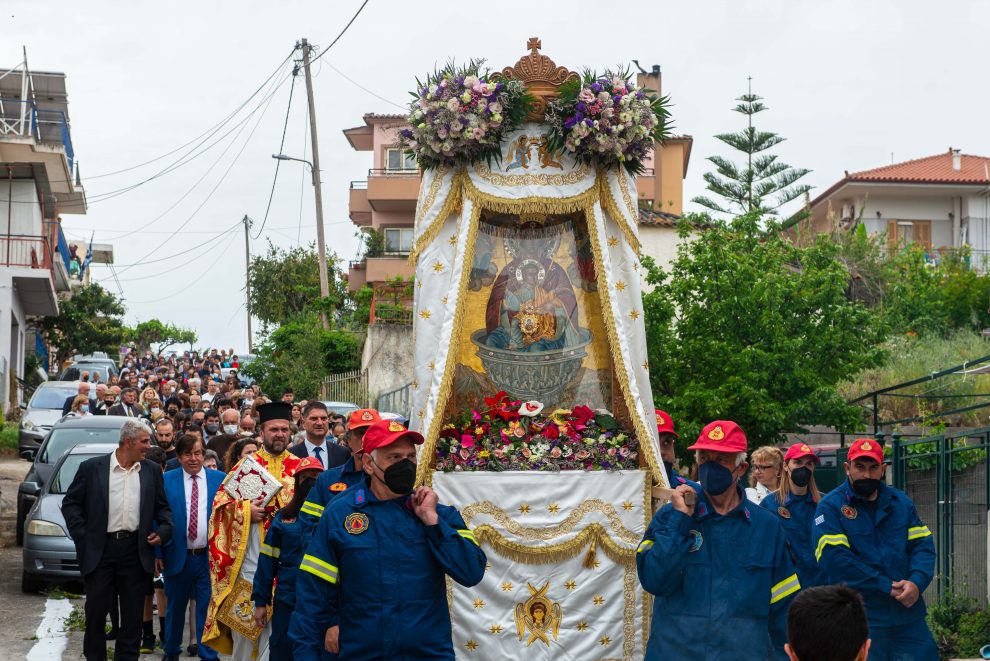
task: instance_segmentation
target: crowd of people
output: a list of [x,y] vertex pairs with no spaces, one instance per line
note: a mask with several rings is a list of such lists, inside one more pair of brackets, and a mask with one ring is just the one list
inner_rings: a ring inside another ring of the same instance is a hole
[[[440,504],[431,487],[415,486],[419,434],[369,408],[339,415],[318,401],[297,401],[289,390],[274,401],[233,375],[220,379],[219,369],[237,363],[233,351],[160,358],[149,356],[126,362],[118,384],[98,384],[91,400],[87,381],[66,405],[70,415],[126,415],[117,450],[84,463],[63,500],[63,514],[77,550],[86,590],[84,656],[104,660],[108,634],[115,639],[115,659],[132,659],[160,648],[166,661],[187,654],[213,660],[222,652],[236,659],[454,659],[446,579],[471,587],[483,580],[487,556],[455,508]],[[645,653],[647,659],[937,659],[921,596],[933,576],[935,555],[931,535],[905,494],[885,484],[883,448],[870,439],[858,439],[849,449],[846,481],[826,496],[814,483],[818,458],[807,444],[786,449],[760,448],[749,455],[745,432],[732,421],[713,421],[689,449],[695,452],[697,482],[681,476],[674,470],[674,423],[665,412],[656,411],[660,448],[670,486],[669,502],[657,511],[635,555],[641,585],[654,596],[653,622]],[[259,464],[283,486],[278,491],[245,493],[234,489]],[[752,490],[743,489],[749,458],[754,463]],[[152,614],[157,607],[159,624],[156,638]]]

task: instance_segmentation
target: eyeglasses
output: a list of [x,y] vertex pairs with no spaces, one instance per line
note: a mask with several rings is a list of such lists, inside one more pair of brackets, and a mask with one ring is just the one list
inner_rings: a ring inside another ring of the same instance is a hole
[[775,468],[776,467],[772,464],[767,465],[763,464],[753,464],[753,471],[767,471]]

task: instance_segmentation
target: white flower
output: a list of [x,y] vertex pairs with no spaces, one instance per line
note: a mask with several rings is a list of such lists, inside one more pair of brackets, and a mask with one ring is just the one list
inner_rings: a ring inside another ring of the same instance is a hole
[[520,415],[532,417],[540,413],[544,409],[544,404],[536,400],[532,400],[523,403],[518,411]]

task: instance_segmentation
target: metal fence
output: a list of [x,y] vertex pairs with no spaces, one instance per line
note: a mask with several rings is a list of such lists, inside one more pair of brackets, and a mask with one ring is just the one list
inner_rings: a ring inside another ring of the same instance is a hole
[[362,370],[353,371],[330,375],[322,379],[320,391],[322,400],[329,401],[351,402],[365,408],[370,407],[369,400],[367,378],[367,372]]
[[397,413],[403,416],[407,419],[411,418],[411,400],[412,388],[410,383],[398,388],[380,394],[377,399],[377,410],[387,412]]

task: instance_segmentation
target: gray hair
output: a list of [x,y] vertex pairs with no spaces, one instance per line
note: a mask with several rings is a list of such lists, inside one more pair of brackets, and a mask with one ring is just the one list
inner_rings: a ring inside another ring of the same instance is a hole
[[[743,451],[735,454],[735,460],[734,464],[736,468],[739,466],[746,460],[747,454],[745,451]],[[708,450],[696,450],[695,455],[696,463],[700,463],[700,453]]]
[[216,451],[210,449],[206,449],[204,455],[204,460],[211,458],[219,462],[220,460],[219,456]]
[[119,442],[122,445],[125,441],[138,439],[143,435],[150,435],[150,430],[146,423],[137,419],[129,419],[121,426]]

